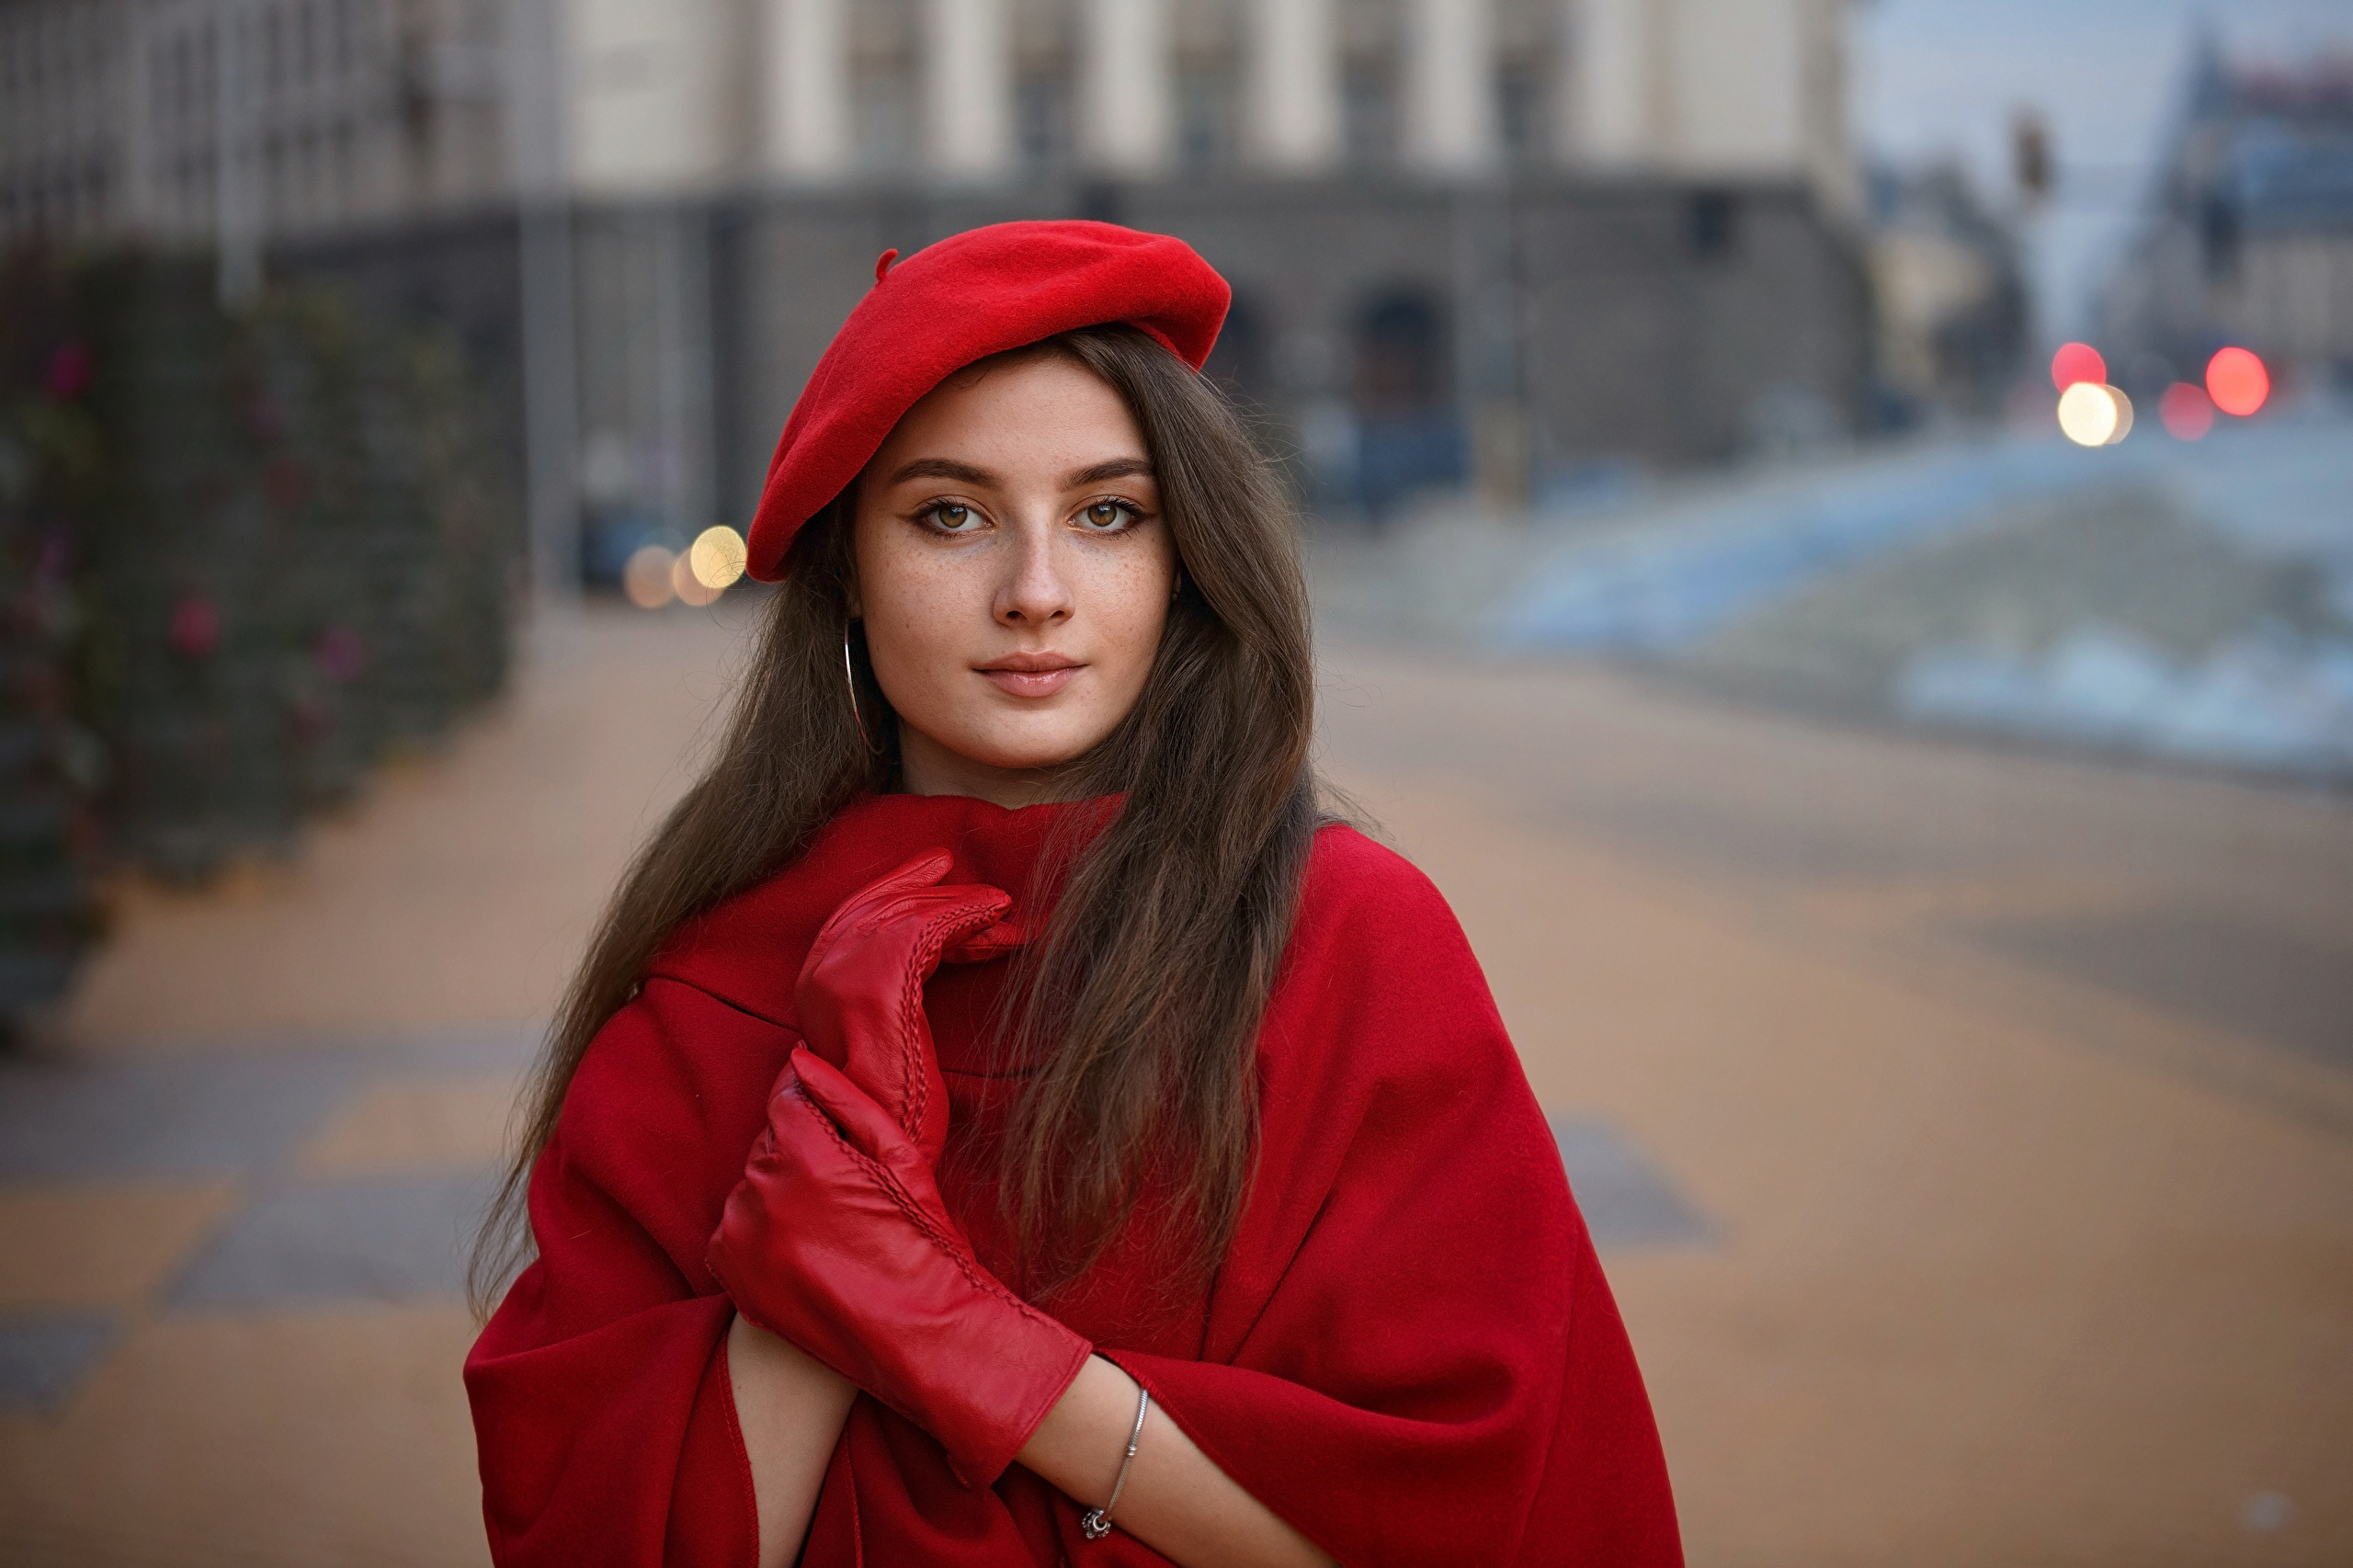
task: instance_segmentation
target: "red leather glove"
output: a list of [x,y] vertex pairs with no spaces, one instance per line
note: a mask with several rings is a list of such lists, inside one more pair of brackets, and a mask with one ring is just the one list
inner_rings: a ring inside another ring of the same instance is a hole
[[904,865],[844,903],[814,940],[796,987],[796,1018],[808,1043],[777,1082],[765,1128],[713,1239],[709,1262],[745,1317],[795,1343],[939,1438],[968,1484],[993,1483],[1083,1364],[1092,1347],[988,1277],[939,1199],[932,1172],[948,1131],[948,1103],[922,1002],[922,983],[938,963],[988,958],[1017,945],[1018,934],[996,922],[1011,901],[998,889],[936,884],[952,862],[937,853]]
[[930,1163],[900,1121],[841,1073],[802,1046],[779,1081],[742,1183],[730,1197],[710,1252],[710,1264],[745,1317],[797,1345],[940,1440],[960,1480],[975,1488],[993,1484],[1075,1377],[1093,1349],[1086,1340],[1022,1301],[984,1270],[938,1195]]
[[1012,902],[1001,890],[979,885],[936,885],[953,862],[944,851],[910,861],[846,900],[816,936],[795,987],[796,1022],[811,1050],[848,1076],[896,1119],[935,1166],[947,1136],[949,1109],[923,1002],[923,983],[941,961],[975,961],[1010,949],[1018,938],[998,921]]

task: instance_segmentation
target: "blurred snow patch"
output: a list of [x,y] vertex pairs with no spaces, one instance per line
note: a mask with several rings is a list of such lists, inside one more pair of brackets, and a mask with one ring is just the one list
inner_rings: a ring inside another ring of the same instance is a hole
[[2073,631],[2035,659],[1978,646],[1949,645],[1921,650],[1907,662],[1896,681],[1896,706],[1914,720],[2270,771],[2323,777],[2353,777],[2353,643],[2267,631],[2222,642],[2196,662],[2177,660],[2131,632],[2090,625]]

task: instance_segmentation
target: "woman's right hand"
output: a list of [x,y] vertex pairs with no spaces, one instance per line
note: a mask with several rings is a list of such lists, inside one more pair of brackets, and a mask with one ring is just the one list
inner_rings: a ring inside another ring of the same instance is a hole
[[1000,921],[1013,901],[1002,890],[976,884],[938,885],[953,862],[948,853],[935,851],[902,866],[846,900],[815,937],[796,985],[795,1005],[799,1029],[812,1051],[841,1071],[896,1120],[934,1166],[947,1140],[948,1102],[923,1002],[923,985],[942,960],[970,961],[1008,951],[1018,940]]
[[937,1437],[966,1485],[985,1488],[1012,1461],[1077,1375],[1092,1350],[1086,1340],[1020,1299],[988,1274],[939,1196],[931,1164],[896,1116],[804,1046],[796,1050],[769,1102],[768,1119],[710,1245],[709,1264],[745,1318],[796,1345]]

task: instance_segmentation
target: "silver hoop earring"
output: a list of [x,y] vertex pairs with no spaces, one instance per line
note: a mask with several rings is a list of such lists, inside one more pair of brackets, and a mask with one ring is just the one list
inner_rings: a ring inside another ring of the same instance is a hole
[[877,756],[884,756],[885,748],[873,740],[865,724],[859,707],[849,646],[849,622],[846,621],[843,633],[842,649],[844,657],[845,672],[853,721],[869,753]]

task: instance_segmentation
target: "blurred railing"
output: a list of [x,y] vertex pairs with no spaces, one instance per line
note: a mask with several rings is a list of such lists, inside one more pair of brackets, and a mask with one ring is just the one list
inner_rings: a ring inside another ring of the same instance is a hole
[[306,812],[350,795],[388,750],[428,740],[502,684],[522,547],[521,514],[467,364],[446,336],[372,318],[317,286],[272,289],[244,312],[222,312],[205,261],[131,255],[73,258],[28,251],[0,258],[0,560],[5,560],[5,707],[0,707],[0,1018],[59,995],[98,925],[95,879],[114,869],[196,881],[241,854],[283,850]]

